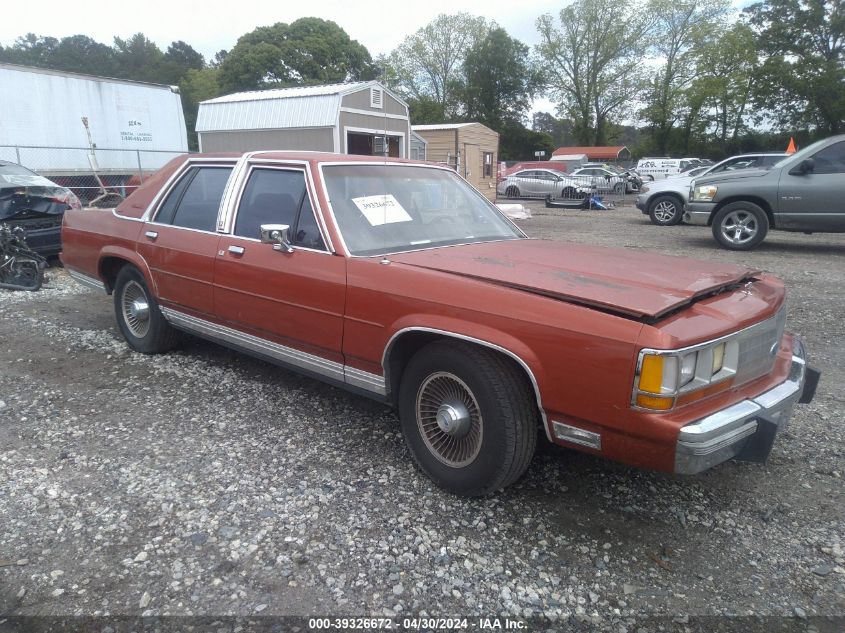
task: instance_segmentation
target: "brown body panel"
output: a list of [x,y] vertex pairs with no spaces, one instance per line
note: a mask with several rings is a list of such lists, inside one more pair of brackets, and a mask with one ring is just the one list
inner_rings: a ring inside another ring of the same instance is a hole
[[[69,269],[103,281],[110,290],[106,264],[109,258],[123,259],[139,268],[159,301],[164,305],[337,364],[341,371],[357,371],[384,382],[387,399],[393,396],[386,358],[399,336],[414,331],[468,339],[499,350],[518,360],[535,385],[549,436],[553,421],[566,422],[602,434],[602,456],[643,467],[672,471],[678,434],[682,426],[779,383],[789,371],[793,338],[784,335],[772,373],[665,413],[646,412],[630,406],[639,350],[644,348],[676,349],[721,337],[773,316],[785,302],[783,283],[752,269],[626,251],[525,239],[445,247],[379,257],[351,257],[346,253],[320,179],[320,162],[372,162],[373,158],[311,153],[258,152],[241,159],[256,164],[280,161],[307,167],[315,210],[335,252],[300,250],[286,254],[258,241],[233,236],[225,230],[209,233],[147,223],[142,220],[159,192],[187,158],[174,159],[113,211],[88,209],[64,214],[62,260]],[[158,233],[153,241],[145,235],[148,230]]]

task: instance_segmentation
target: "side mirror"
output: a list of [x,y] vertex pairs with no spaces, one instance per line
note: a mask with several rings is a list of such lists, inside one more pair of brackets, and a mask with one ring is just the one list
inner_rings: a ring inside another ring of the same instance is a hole
[[290,240],[290,226],[282,224],[264,224],[260,225],[261,242],[264,243],[272,244],[274,250],[292,253],[294,250]]
[[791,174],[796,175],[804,175],[808,173],[813,172],[815,168],[815,162],[813,158],[807,158],[802,161],[790,171]]

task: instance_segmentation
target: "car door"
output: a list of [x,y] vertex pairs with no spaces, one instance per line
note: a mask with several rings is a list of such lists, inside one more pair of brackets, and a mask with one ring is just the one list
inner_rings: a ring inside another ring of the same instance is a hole
[[815,163],[812,170],[803,174],[796,164],[790,169],[785,168],[781,170],[778,189],[778,211],[776,223],[781,228],[823,231],[845,231],[845,141],[839,141],[819,150],[811,157]]
[[546,196],[553,195],[559,178],[550,172],[547,171],[537,170],[536,191],[536,196],[545,198]]
[[147,261],[153,280],[157,298],[165,306],[210,315],[213,311],[213,273],[219,237],[216,228],[222,197],[233,168],[233,163],[201,163],[189,165],[164,195],[150,221],[146,222],[136,250]]
[[[341,355],[346,278],[346,259],[331,253],[316,220],[313,193],[308,188],[304,167],[255,164],[247,172],[229,232],[221,237],[214,274],[214,305],[217,318],[230,326],[270,343],[263,351],[277,359],[332,378],[342,379],[342,369],[322,363],[320,359],[342,364]],[[261,224],[284,224],[289,226],[293,252],[274,249],[274,245],[260,242]]]

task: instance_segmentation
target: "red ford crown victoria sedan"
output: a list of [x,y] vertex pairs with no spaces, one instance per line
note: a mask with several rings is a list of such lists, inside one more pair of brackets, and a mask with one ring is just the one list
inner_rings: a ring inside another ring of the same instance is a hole
[[802,342],[785,331],[785,290],[780,280],[749,268],[529,238],[452,170],[427,163],[307,152],[254,152],[241,155],[193,155],[176,158],[114,209],[81,209],[64,213],[62,261],[76,280],[112,294],[117,322],[131,349],[144,353],[163,353],[177,344],[182,331],[197,335],[396,406],[405,439],[420,468],[440,486],[461,495],[484,495],[515,482],[529,466],[538,438],[641,467],[694,475],[729,459],[765,460],[796,403],[812,399],[819,373],[807,366]]

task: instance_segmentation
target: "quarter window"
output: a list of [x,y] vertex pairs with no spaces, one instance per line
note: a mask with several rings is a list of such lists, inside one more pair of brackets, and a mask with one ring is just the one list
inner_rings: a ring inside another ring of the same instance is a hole
[[281,224],[288,225],[295,245],[322,250],[326,250],[306,189],[304,173],[297,170],[265,169],[254,169],[248,179],[238,210],[235,225],[234,234],[246,238],[260,239],[260,228],[262,224]]
[[210,167],[193,167],[184,175],[167,196],[156,217],[156,222],[194,229],[212,232],[216,230],[216,222],[224,190],[232,169],[231,167],[208,166]]

